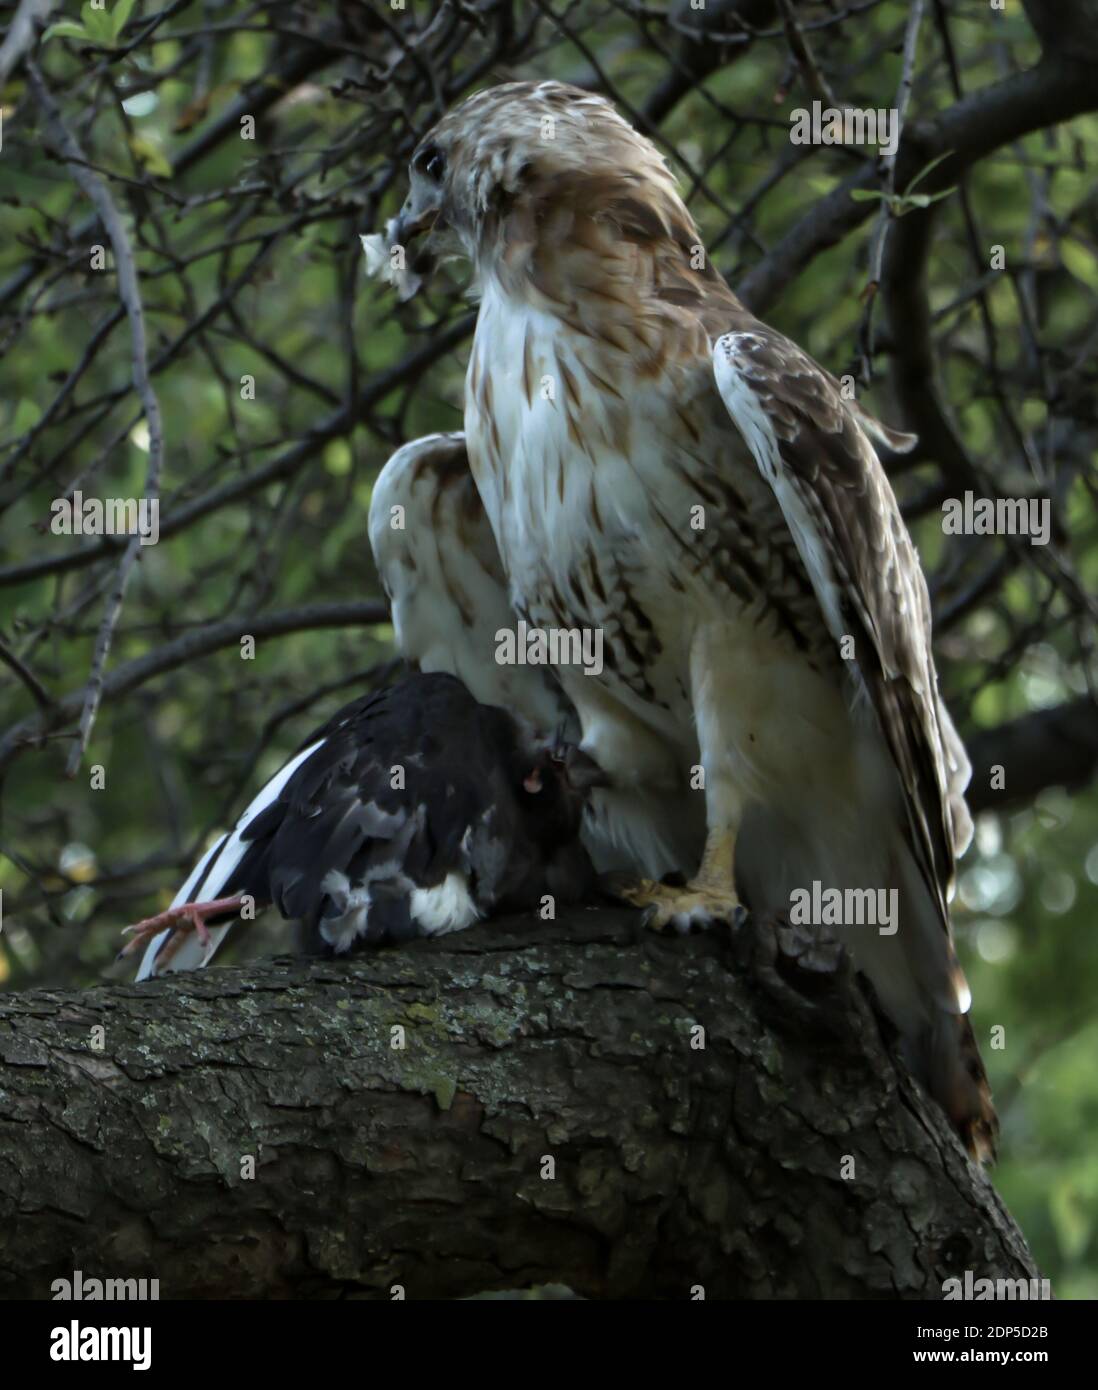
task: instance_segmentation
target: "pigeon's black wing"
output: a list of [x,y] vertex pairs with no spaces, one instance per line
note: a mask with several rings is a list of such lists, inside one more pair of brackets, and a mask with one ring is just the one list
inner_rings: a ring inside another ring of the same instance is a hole
[[358,936],[372,941],[465,928],[489,906],[468,878],[469,841],[491,821],[498,829],[487,836],[502,863],[511,855],[515,816],[511,795],[519,732],[514,722],[491,719],[457,679],[444,675],[416,676],[346,706],[319,733],[315,748],[278,795],[241,833],[246,849],[228,890],[268,897],[285,917],[303,919],[337,949],[346,949]]
[[[549,751],[504,710],[478,704],[456,677],[420,674],[352,702],[337,713],[254,799],[232,833],[210,852],[172,906],[249,896],[258,904],[273,903],[284,917],[300,920],[338,952],[360,940],[381,941],[460,930],[498,906],[514,909],[535,904],[541,893],[584,889],[590,868],[577,840],[584,794],[573,791]],[[216,927],[208,947],[191,941],[171,958],[174,970],[206,964],[227,928]],[[138,978],[151,974],[167,931],[150,944]]]

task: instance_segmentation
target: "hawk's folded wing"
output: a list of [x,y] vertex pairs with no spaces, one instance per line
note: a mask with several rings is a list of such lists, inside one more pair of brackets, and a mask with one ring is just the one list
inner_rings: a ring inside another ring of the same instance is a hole
[[854,639],[846,654],[855,689],[866,695],[895,766],[907,816],[908,841],[940,926],[916,913],[896,939],[910,973],[941,1012],[912,1043],[936,1095],[980,1153],[993,1151],[996,1126],[985,1074],[965,1014],[971,998],[954,952],[947,903],[953,888],[956,859],[969,843],[973,826],[962,796],[971,771],[963,746],[940,698],[932,652],[929,598],[921,566],[870,436],[899,450],[911,447],[912,437],[895,434],[841,395],[839,383],[798,347],[767,326],[755,323],[719,338],[714,347],[714,374],[722,400],[779,504],[811,582],[828,630],[837,644]]
[[843,401],[838,382],[793,343],[760,323],[745,331],[726,334],[714,346],[714,370],[722,400],[778,500],[834,641],[853,638],[853,669],[871,701],[903,785],[920,864],[947,924],[946,895],[953,882],[956,855],[967,846],[971,826],[961,795],[969,770],[962,746],[940,700],[932,654],[929,598],[921,567],[886,476],[869,437],[871,432],[897,450],[912,446],[913,438],[890,431],[854,404]]
[[568,740],[577,741],[579,730],[574,711],[549,666],[507,665],[495,661],[500,629],[514,630],[516,621],[499,552],[469,466],[463,432],[425,436],[401,447],[384,465],[374,485],[369,516],[369,537],[380,578],[390,601],[397,644],[402,656],[425,672],[456,674],[479,701],[508,708],[547,734],[561,728]]

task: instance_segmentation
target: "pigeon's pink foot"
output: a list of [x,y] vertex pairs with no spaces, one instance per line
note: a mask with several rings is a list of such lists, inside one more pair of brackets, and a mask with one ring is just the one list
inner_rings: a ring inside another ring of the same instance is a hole
[[171,928],[174,934],[164,945],[158,956],[158,964],[165,964],[178,949],[187,933],[193,930],[203,945],[209,944],[209,934],[205,919],[240,909],[243,901],[243,894],[202,903],[189,903],[170,908],[159,914],[124,928],[122,933],[132,937],[118,954],[119,959],[134,953],[165,928]]

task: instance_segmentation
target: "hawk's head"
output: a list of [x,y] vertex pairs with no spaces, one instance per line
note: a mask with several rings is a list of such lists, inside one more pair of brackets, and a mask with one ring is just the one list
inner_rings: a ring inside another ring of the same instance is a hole
[[651,235],[671,235],[675,226],[695,231],[662,157],[604,98],[558,81],[508,83],[476,93],[450,112],[421,140],[412,157],[409,196],[389,231],[390,244],[400,244],[426,230],[450,231],[483,272],[498,257],[515,257],[538,241],[559,246],[572,239],[578,219],[589,220],[604,210]]

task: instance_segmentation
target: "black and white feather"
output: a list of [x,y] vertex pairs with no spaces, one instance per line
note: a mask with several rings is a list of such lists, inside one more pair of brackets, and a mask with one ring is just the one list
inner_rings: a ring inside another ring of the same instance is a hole
[[[595,873],[577,837],[587,791],[601,777],[595,764],[571,745],[548,743],[503,709],[478,703],[455,676],[418,674],[354,701],[338,712],[255,797],[233,829],[209,850],[181,888],[166,916],[181,907],[247,897],[301,923],[339,954],[360,942],[398,941],[460,930],[491,913],[536,908],[546,894],[559,903],[579,900],[593,887]],[[234,905],[210,914],[208,942],[191,931],[161,966],[172,971],[206,966],[240,910]],[[187,923],[167,925],[148,945],[137,978],[154,976],[164,944]]]

